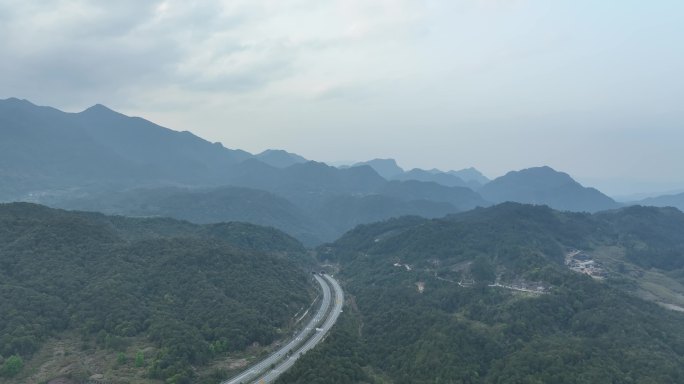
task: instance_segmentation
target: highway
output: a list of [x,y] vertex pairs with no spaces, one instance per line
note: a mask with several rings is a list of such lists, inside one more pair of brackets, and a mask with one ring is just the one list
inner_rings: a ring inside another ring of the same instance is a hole
[[[341,288],[336,280],[327,276],[325,280],[317,275],[313,275],[321,286],[323,293],[323,299],[320,307],[314,316],[304,328],[284,346],[265,358],[229,380],[223,382],[220,384],[231,384],[266,383],[271,382],[283,372],[293,365],[299,356],[313,347],[320,342],[325,334],[336,321],[342,306],[344,297]],[[334,305],[332,305],[331,294],[331,286],[335,291]],[[316,330],[321,322],[324,322],[320,332]],[[276,368],[271,370],[272,365]],[[255,379],[261,375],[259,379]]]
[[343,292],[338,282],[333,278],[328,275],[324,275],[335,292],[334,303],[333,307],[324,323],[309,340],[288,358],[284,360],[273,369],[261,376],[255,383],[260,384],[270,383],[276,380],[281,374],[294,365],[297,360],[305,353],[316,346],[324,337],[336,322],[341,312],[344,301],[344,297]]

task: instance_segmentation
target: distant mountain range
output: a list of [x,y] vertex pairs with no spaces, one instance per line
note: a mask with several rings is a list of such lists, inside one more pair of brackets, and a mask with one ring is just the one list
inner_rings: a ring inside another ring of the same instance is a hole
[[279,168],[285,168],[295,164],[308,162],[308,160],[303,157],[296,154],[292,153],[282,150],[274,150],[270,149],[260,153],[254,156],[260,161],[272,166]]
[[571,178],[568,174],[556,171],[547,166],[516,171],[512,171],[488,183],[479,190],[480,194],[487,200],[495,203],[499,203],[508,201],[549,206],[558,210],[595,212],[602,210],[617,208],[619,204],[609,197],[594,188],[586,188]]
[[125,116],[100,105],[94,106],[80,113],[65,113],[49,107],[38,107],[25,100],[10,99],[0,102],[0,150],[2,154],[0,173],[4,180],[2,194],[21,196],[25,193],[105,183],[127,186],[152,183],[219,184],[225,180],[225,169],[253,156],[243,151],[226,149],[219,143],[212,144],[188,132],[177,132],[157,125],[143,119]]
[[355,163],[353,166],[369,166],[385,179],[390,180],[396,176],[404,173],[404,170],[397,164],[396,160],[392,159],[375,159],[367,161]]
[[490,180],[473,167],[457,171],[453,171],[444,172],[437,169],[425,170],[416,168],[406,171],[397,164],[396,160],[392,159],[374,159],[369,161],[357,163],[353,165],[354,167],[367,165],[373,168],[379,174],[387,180],[410,180],[430,182],[434,182],[445,186],[452,187],[458,186],[465,187],[475,190],[479,189]]
[[651,206],[664,207],[673,207],[677,208],[682,211],[684,211],[684,193],[666,195],[644,199],[637,202],[636,203],[643,205]]
[[174,131],[137,117],[129,117],[98,104],[79,113],[66,113],[53,108],[37,106],[25,100],[7,99],[0,102],[0,201],[29,201],[63,208],[97,210],[113,214],[140,216],[169,216],[201,223],[228,221],[243,221],[280,228],[310,246],[332,240],[357,225],[403,215],[417,215],[431,218],[507,201],[546,205],[561,210],[594,212],[619,207],[618,203],[595,189],[582,186],[566,174],[547,167],[533,168],[512,172],[491,181],[474,168],[451,171],[413,169],[405,171],[392,159],[376,159],[340,168],[309,160],[299,155],[282,150],[267,150],[256,155],[209,142],[190,133]]

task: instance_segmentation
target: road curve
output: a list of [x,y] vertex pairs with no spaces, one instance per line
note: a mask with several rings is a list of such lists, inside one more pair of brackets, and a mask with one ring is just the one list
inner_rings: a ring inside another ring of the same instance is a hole
[[270,383],[274,381],[284,372],[288,369],[305,353],[321,342],[327,333],[336,322],[341,312],[344,301],[344,297],[343,292],[338,282],[333,278],[326,274],[325,277],[332,288],[334,292],[334,304],[325,321],[312,337],[307,340],[298,350],[286,359],[281,361],[277,366],[260,377],[255,383],[260,384]]
[[306,341],[307,343],[317,335],[316,328],[324,319],[329,319],[330,315],[326,318],[326,314],[329,313],[331,306],[331,291],[330,286],[324,279],[317,275],[313,275],[321,286],[323,293],[323,298],[320,307],[314,316],[300,332],[285,345],[264,359],[248,368],[236,376],[228,380],[221,382],[221,384],[244,384],[252,382],[260,375],[262,375],[284,358],[287,357],[288,352],[292,352],[291,356],[298,355],[301,349],[300,347],[296,352],[293,350]]

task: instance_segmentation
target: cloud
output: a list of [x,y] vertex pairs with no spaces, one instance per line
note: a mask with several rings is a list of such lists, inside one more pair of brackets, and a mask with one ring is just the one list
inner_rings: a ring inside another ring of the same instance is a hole
[[7,55],[0,65],[4,73],[13,73],[11,77],[2,79],[3,88],[39,96],[39,99],[51,98],[78,101],[88,98],[98,98],[107,93],[115,94],[129,83],[149,82],[163,78],[163,74],[168,71],[168,63],[177,59],[182,53],[169,37],[145,34],[142,28],[153,14],[150,2],[117,2],[115,6],[103,8],[96,2],[70,2],[57,2],[50,6],[22,5],[14,8],[15,15],[6,27],[7,39],[3,39],[2,49]]
[[70,1],[36,5],[16,4],[12,9],[12,20],[4,26],[6,37],[0,45],[7,59],[0,63],[3,73],[12,73],[11,78],[5,78],[0,82],[5,89],[12,89],[46,98],[69,99],[75,103],[119,97],[130,97],[130,92],[177,83],[193,84],[206,76],[206,63],[199,62],[195,68],[187,68],[207,50],[226,58],[241,49],[228,50],[225,46],[207,47],[206,42],[211,40],[215,34],[234,28],[240,22],[230,15],[224,17],[219,4],[175,2],[129,1],[116,2]]
[[5,59],[0,65],[0,70],[13,75],[0,81],[0,85],[7,91],[16,91],[14,95],[70,105],[104,100],[115,103],[117,99],[130,99],[134,94],[155,88],[172,87],[190,92],[222,93],[227,95],[268,89],[272,84],[311,72],[314,78],[318,69],[329,70],[336,64],[318,62],[318,68],[307,67],[321,52],[347,49],[351,46],[366,46],[372,42],[407,33],[407,26],[415,22],[419,2],[402,0],[387,0],[370,3],[358,0],[323,2],[309,0],[251,1],[246,0],[189,2],[180,0],[103,2],[92,0],[47,2],[5,2],[0,6],[9,22],[1,23],[5,37],[0,43]]

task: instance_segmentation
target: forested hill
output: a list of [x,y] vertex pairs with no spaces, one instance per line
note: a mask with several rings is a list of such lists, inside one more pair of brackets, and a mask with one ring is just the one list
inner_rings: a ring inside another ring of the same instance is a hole
[[[33,374],[67,375],[75,379],[84,379],[99,371],[84,363],[68,365],[68,357],[47,363],[38,371],[33,359],[53,337],[80,344],[82,352],[96,357],[107,351],[120,354],[118,358],[97,363],[116,377],[117,367],[144,381],[167,380],[174,383],[197,382],[203,380],[198,370],[216,358],[256,345],[266,345],[283,336],[294,314],[308,306],[312,298],[312,286],[307,275],[296,264],[305,262],[304,248],[295,240],[275,230],[247,224],[233,223],[201,226],[168,219],[136,219],[57,210],[30,204],[0,204],[0,351],[3,380],[26,383]],[[15,372],[17,360],[27,367]]]
[[[281,383],[578,383],[672,383],[684,381],[684,314],[664,307],[683,309],[676,292],[684,287],[684,214],[674,209],[634,207],[594,215],[558,212],[546,207],[508,203],[435,220],[407,217],[358,227],[334,243],[319,248],[319,258],[339,265],[337,276],[341,278],[352,301],[326,346],[306,358],[282,379]],[[594,278],[573,270],[565,262],[574,254],[583,262],[592,261],[601,275]]]

